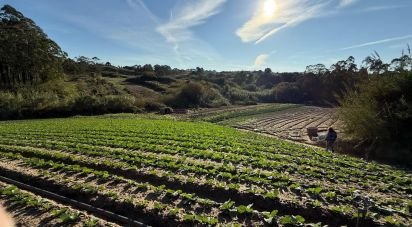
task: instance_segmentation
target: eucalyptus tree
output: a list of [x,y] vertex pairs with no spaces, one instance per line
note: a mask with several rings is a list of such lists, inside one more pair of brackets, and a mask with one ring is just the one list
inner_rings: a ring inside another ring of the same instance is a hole
[[312,74],[317,76],[321,76],[326,74],[330,72],[329,71],[324,64],[316,64],[314,65],[310,65],[306,67],[305,74]]
[[389,69],[389,64],[384,63],[381,58],[379,54],[375,51],[374,53],[367,57],[365,59],[363,62],[367,67],[369,71],[375,74],[381,74],[387,72]]
[[404,50],[403,49],[401,57],[393,59],[391,62],[393,70],[396,72],[404,72],[409,70],[412,71],[412,55],[411,50],[409,44],[407,47],[407,51],[406,54]]
[[61,48],[44,33],[41,28],[37,26],[35,22],[25,16],[10,5],[4,5],[0,11],[0,88],[13,89],[23,85],[33,85],[41,83],[63,75],[62,70],[62,61],[66,58],[67,54],[61,50]]

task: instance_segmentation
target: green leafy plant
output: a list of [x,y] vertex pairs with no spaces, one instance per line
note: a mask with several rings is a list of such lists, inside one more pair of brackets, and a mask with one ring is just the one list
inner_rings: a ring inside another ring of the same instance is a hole
[[288,215],[280,218],[279,220],[282,225],[300,225],[305,223],[305,219],[301,216],[297,215],[298,216]]
[[319,195],[322,191],[322,188],[318,187],[311,187],[313,188],[308,188],[307,191],[308,192],[315,195]]
[[91,218],[83,222],[84,226],[87,227],[95,227],[99,225],[98,220],[93,218]]
[[279,191],[277,190],[273,190],[271,191],[266,193],[265,196],[267,198],[271,199],[275,199],[279,197]]
[[236,203],[233,201],[229,200],[225,202],[220,206],[220,208],[221,210],[226,211],[230,210],[234,205]]
[[250,204],[246,206],[242,205],[239,206],[235,208],[238,214],[245,214],[252,213],[253,211],[252,207],[253,205],[254,204]]
[[275,223],[274,222],[276,215],[277,217],[278,211],[276,210],[271,211],[273,212],[262,212],[262,213],[264,216],[264,221],[269,224]]
[[66,211],[64,212],[59,215],[59,219],[60,219],[62,223],[70,223],[78,221],[80,218],[79,214],[78,212],[74,212]]

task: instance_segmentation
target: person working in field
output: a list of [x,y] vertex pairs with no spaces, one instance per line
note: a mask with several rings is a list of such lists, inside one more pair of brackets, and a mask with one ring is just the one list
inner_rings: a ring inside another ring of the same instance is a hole
[[331,150],[330,151],[334,152],[334,144],[337,138],[337,134],[334,130],[333,128],[329,128],[328,132],[326,136],[326,139],[325,139],[327,142],[326,151],[327,151]]

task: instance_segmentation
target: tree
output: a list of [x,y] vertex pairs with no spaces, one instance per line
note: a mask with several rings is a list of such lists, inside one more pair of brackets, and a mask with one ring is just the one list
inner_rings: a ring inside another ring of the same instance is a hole
[[151,64],[145,64],[142,69],[144,72],[154,72],[154,70]]
[[260,87],[266,88],[268,89],[273,87],[273,86],[281,81],[279,77],[275,76],[270,68],[266,68],[262,74],[257,78],[256,85]]
[[95,64],[99,64],[100,58],[96,57],[93,57],[92,59],[92,63]]
[[164,76],[170,74],[172,70],[170,66],[166,65],[158,65],[158,64],[154,66],[154,70],[157,76]]
[[375,74],[380,74],[388,71],[389,65],[390,64],[385,64],[381,59],[380,55],[375,51],[374,53],[364,59],[366,60],[362,61],[365,63],[369,71]]
[[331,66],[331,72],[334,73],[338,74],[341,73],[353,73],[357,71],[358,69],[356,64],[355,63],[355,58],[352,56],[350,56],[347,60],[343,60],[339,61]]
[[291,103],[298,103],[302,100],[302,95],[296,83],[284,82],[282,82],[275,86],[273,90],[273,94],[275,97],[276,101],[280,102]]
[[409,48],[409,44],[407,47],[407,53],[406,55],[404,51],[402,51],[402,54],[400,58],[396,58],[392,60],[391,65],[392,63],[392,68],[397,72],[404,72],[410,69],[411,71],[412,69],[412,56],[410,46]]
[[359,88],[347,93],[342,101],[341,116],[345,124],[345,133],[356,139],[361,143],[369,147],[367,155],[370,158],[375,158],[388,161],[396,161],[411,165],[412,161],[412,150],[410,126],[412,123],[412,72],[405,72],[403,73],[390,73],[384,74],[379,77],[373,77],[358,86]]
[[324,75],[328,73],[329,73],[329,71],[324,64],[317,64],[315,65],[310,65],[306,67],[305,74],[313,74],[319,76]]
[[175,95],[165,102],[167,104],[173,107],[184,108],[191,108],[195,107],[196,108],[202,105],[204,100],[205,95],[207,90],[201,83],[195,82],[187,82],[187,83],[183,85]]
[[39,84],[55,78],[61,77],[63,73],[62,63],[67,56],[54,41],[48,38],[46,34],[31,19],[27,18],[21,13],[9,5],[5,5],[0,11],[0,87],[8,89],[14,89],[22,85],[29,84]]
[[196,74],[199,75],[203,74],[204,73],[204,69],[201,67],[196,67]]
[[89,73],[94,74],[100,72],[100,68],[98,65],[98,61],[100,61],[100,59],[96,57],[91,58],[84,56],[75,57],[79,73]]

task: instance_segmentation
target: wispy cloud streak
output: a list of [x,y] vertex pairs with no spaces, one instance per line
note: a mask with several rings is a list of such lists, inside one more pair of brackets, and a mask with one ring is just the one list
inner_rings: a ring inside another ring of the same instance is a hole
[[363,12],[371,12],[387,10],[397,9],[404,8],[410,8],[412,5],[380,5],[376,6],[371,6],[366,8],[360,11]]
[[412,39],[412,34],[408,35],[396,37],[393,37],[391,38],[374,41],[360,44],[347,47],[343,48],[340,49],[342,50],[348,50],[360,48],[370,46],[386,43],[397,41],[405,40],[410,39]]
[[252,67],[251,66],[252,70],[254,68],[258,68],[264,66],[268,65],[267,64],[268,59],[273,55],[277,53],[277,50],[274,50],[269,53],[263,53],[257,56]]
[[156,23],[159,23],[159,21],[158,19],[151,11],[146,5],[143,1],[144,0],[127,0],[128,5],[138,11],[140,11],[142,8],[146,14],[150,16],[149,17]]
[[[177,9],[176,12],[171,11],[170,15],[170,19],[167,23],[161,24],[157,26],[156,31],[162,35],[166,40],[169,44],[170,42],[173,46],[173,50],[177,57],[179,61],[182,65],[184,56],[182,56],[181,49],[181,45],[186,45],[191,42],[203,42],[194,38],[190,28],[197,26],[206,22],[207,19],[219,13],[226,0],[198,0],[197,2],[191,3],[186,4]],[[186,57],[185,61],[186,60],[192,60]],[[202,46],[207,46],[204,42]]]
[[261,54],[257,56],[254,63],[253,68],[258,68],[267,64],[267,59],[268,61],[269,55],[267,54]]
[[173,13],[173,17],[170,18],[170,21],[157,27],[157,31],[164,36],[167,41],[172,43],[176,43],[191,39],[192,35],[190,28],[194,27],[203,23],[210,17],[215,15],[221,11],[221,8],[226,1],[227,0],[198,0],[193,3],[187,4],[182,7]]
[[248,21],[240,28],[236,32],[243,42],[251,42],[253,41],[257,44],[283,29],[296,25],[311,18],[318,16],[323,8],[324,8],[327,1],[300,0],[278,1],[277,9],[273,16],[268,16],[264,14],[264,8],[265,0],[261,0],[258,2],[257,9],[252,18]]
[[360,0],[340,0],[339,7],[346,7],[352,5]]
[[[305,21],[322,16],[326,15],[338,8],[342,8],[353,4],[358,0],[342,0],[338,3],[330,0],[299,0],[277,1],[277,10],[272,16],[265,15],[264,11],[265,11],[264,7],[266,0],[258,0],[257,8],[252,18],[236,31],[237,36],[239,36],[243,42],[255,42],[255,44],[262,42],[271,36],[279,32],[280,31],[290,27],[295,26]],[[334,10],[327,10],[330,5]]]

